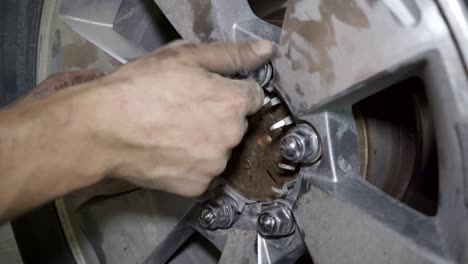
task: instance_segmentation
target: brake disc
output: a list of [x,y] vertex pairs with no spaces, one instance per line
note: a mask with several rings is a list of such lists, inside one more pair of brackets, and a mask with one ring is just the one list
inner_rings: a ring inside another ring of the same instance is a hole
[[[159,8],[151,7],[153,3],[133,0],[95,0],[80,2],[64,0],[46,2],[41,29],[42,39],[38,70],[39,80],[56,71],[78,68],[98,68],[110,72],[121,64],[138,57],[176,37],[172,34],[162,34],[172,25],[184,40],[195,41],[268,39],[278,45],[278,55],[272,62],[272,79],[263,83],[269,96],[264,108],[250,120],[251,130],[235,155],[223,177],[211,190],[211,196],[199,202],[157,192],[144,191],[120,182],[107,182],[57,201],[57,209],[71,248],[78,263],[159,263],[169,261],[176,263],[219,261],[223,263],[293,263],[307,251],[317,263],[462,263],[468,260],[467,181],[464,169],[466,154],[467,79],[468,37],[466,10],[460,1],[333,1],[290,0],[284,14],[285,1],[207,0],[154,0]],[[390,96],[403,115],[416,104],[429,105],[412,112],[407,125],[389,123],[390,131],[379,125],[382,120],[402,120],[387,115],[384,109],[393,107],[382,99],[381,113],[370,123],[368,113],[377,108],[364,99],[389,87],[404,83],[403,90],[412,85],[403,80],[417,78],[428,101],[417,99],[401,104],[398,96]],[[439,163],[439,200],[431,217],[393,198],[405,200],[418,168],[432,162]],[[194,233],[200,234],[222,253],[214,258],[198,244],[193,246]],[[431,122],[421,121],[431,119],[436,133],[438,162],[425,157],[426,145],[432,145]],[[381,135],[393,130],[407,130],[395,133],[383,140]],[[401,175],[391,181],[392,171]],[[424,137],[416,136],[420,127]],[[402,140],[391,139],[395,135]]]

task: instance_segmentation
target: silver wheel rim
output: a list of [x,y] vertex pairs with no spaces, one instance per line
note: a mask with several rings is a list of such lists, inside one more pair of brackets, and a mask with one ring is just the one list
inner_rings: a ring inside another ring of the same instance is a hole
[[[302,245],[302,240],[316,263],[380,263],[386,261],[404,263],[440,263],[463,262],[468,259],[468,227],[467,214],[468,188],[465,172],[468,127],[466,123],[468,95],[463,87],[467,87],[467,50],[462,48],[468,44],[468,31],[466,25],[466,15],[461,2],[449,1],[383,2],[373,4],[363,1],[350,2],[347,10],[324,1],[290,1],[281,39],[278,29],[257,18],[245,1],[173,1],[155,0],[159,7],[183,38],[191,41],[206,40],[240,40],[266,38],[279,44],[281,56],[273,61],[276,71],[275,87],[290,108],[296,119],[312,124],[322,138],[323,150],[321,162],[311,167],[302,167],[300,175],[301,185],[297,184],[298,198],[293,210],[298,230],[290,240]],[[362,179],[360,172],[358,137],[350,105],[409,76],[416,76],[424,81],[434,117],[439,159],[439,204],[437,216],[429,217],[419,213],[388,196]],[[123,1],[87,1],[86,5],[63,0],[46,2],[42,24],[38,74],[39,81],[52,72],[68,69],[72,66],[87,68],[100,68],[109,72],[122,63],[147,53],[145,48],[134,44],[114,31],[115,17]],[[163,228],[154,222],[163,223],[158,217],[148,219],[146,224],[164,232],[152,234],[147,240],[149,246],[135,258],[141,262],[151,257],[166,261],[194,231],[198,231],[222,251],[221,262],[243,257],[250,258],[257,255],[253,249],[257,235],[254,224],[237,225],[230,229],[209,231],[199,226],[197,220],[199,206],[191,207],[194,201],[180,201],[184,205]],[[75,257],[80,264],[103,261],[84,234],[79,235],[70,216],[73,206],[73,197],[55,202],[60,218]],[[60,36],[62,48],[71,43],[80,42],[100,47],[95,54],[96,61],[69,61],[68,65],[57,61],[51,48]],[[267,240],[264,251],[274,257],[278,247],[286,242]],[[130,186],[117,185],[112,193],[132,191]],[[311,73],[310,62],[318,59],[319,70]],[[313,25],[317,26],[317,38],[311,38],[308,30]],[[164,194],[142,191],[153,200]],[[240,243],[249,243],[251,249],[239,252]],[[330,29],[335,38],[327,43],[320,43],[330,37]],[[52,33],[54,27],[60,28],[61,36]],[[116,260],[121,262],[123,255],[115,254]],[[130,192],[129,196],[138,196],[140,192]],[[128,223],[141,221],[134,217]],[[283,250],[281,258],[289,252]],[[343,12],[354,15],[348,18]]]

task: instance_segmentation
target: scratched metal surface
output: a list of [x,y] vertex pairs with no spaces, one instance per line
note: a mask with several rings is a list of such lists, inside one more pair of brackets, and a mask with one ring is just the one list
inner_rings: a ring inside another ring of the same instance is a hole
[[290,0],[283,28],[280,51],[281,56],[275,63],[278,89],[288,102],[293,111],[299,116],[332,106],[353,103],[386,87],[378,84],[368,85],[372,80],[384,78],[389,75],[406,74],[403,70],[405,65],[411,66],[429,51],[442,48],[443,42],[433,41],[446,38],[447,28],[441,26],[445,23],[433,1],[420,1],[417,7],[410,1],[405,1],[408,12],[411,14],[412,24],[400,18],[382,1],[341,1],[337,0],[317,1]]
[[[404,18],[385,3],[390,1],[315,1],[291,0],[284,25],[280,48],[280,57],[275,60],[276,76],[276,86],[298,119],[309,120],[318,113],[353,103],[410,76],[417,76],[424,81],[434,116],[438,147],[440,182],[440,198],[438,212],[435,218],[423,216],[390,199],[352,173],[337,176],[331,182],[317,172],[311,171],[305,172],[310,184],[300,196],[295,213],[296,220],[302,231],[309,250],[319,263],[453,263],[465,263],[467,258],[467,237],[466,210],[461,187],[467,176],[463,170],[460,147],[453,128],[467,116],[468,93],[466,67],[460,57],[461,51],[453,41],[450,29],[446,25],[438,5],[432,1],[405,1],[408,14]],[[339,157],[346,152],[343,144],[331,144],[332,148],[325,148],[324,156],[332,154]],[[330,174],[334,174],[332,164]]]

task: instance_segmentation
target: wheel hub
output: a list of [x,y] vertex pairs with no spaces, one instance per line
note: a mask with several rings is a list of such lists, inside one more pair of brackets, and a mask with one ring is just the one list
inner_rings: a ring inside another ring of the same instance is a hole
[[274,189],[282,189],[284,184],[295,179],[296,177],[295,171],[281,169],[278,165],[284,161],[280,151],[280,142],[288,127],[286,126],[271,131],[270,129],[274,124],[290,115],[288,109],[282,104],[272,106],[269,102],[257,113],[249,118],[249,129],[242,143],[233,152],[233,157],[229,162],[226,170],[223,176],[232,187],[244,195],[247,199],[262,201],[266,201],[278,198],[279,194]]

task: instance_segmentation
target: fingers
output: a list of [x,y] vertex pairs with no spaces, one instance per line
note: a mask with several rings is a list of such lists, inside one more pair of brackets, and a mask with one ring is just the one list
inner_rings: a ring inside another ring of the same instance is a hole
[[245,108],[245,113],[247,116],[251,115],[255,113],[263,106],[263,102],[265,97],[264,91],[263,90],[258,83],[252,80],[246,81],[234,80],[232,81],[237,83],[239,88],[242,92],[242,93],[245,97],[246,101]]
[[228,91],[229,98],[224,99],[230,101],[231,104],[239,108],[239,112],[241,113],[241,117],[244,118],[257,112],[263,105],[265,95],[263,90],[258,83],[252,80],[236,80],[225,78],[219,77],[217,86],[225,89],[230,89],[229,93]]
[[259,40],[261,41],[237,43],[224,43],[220,42],[214,43],[206,43],[195,45],[193,44],[179,45],[184,51],[185,58],[211,72],[222,74],[232,74],[244,71],[250,71],[258,68],[265,64],[270,60],[274,53],[275,49],[274,45],[270,42],[265,40]]

